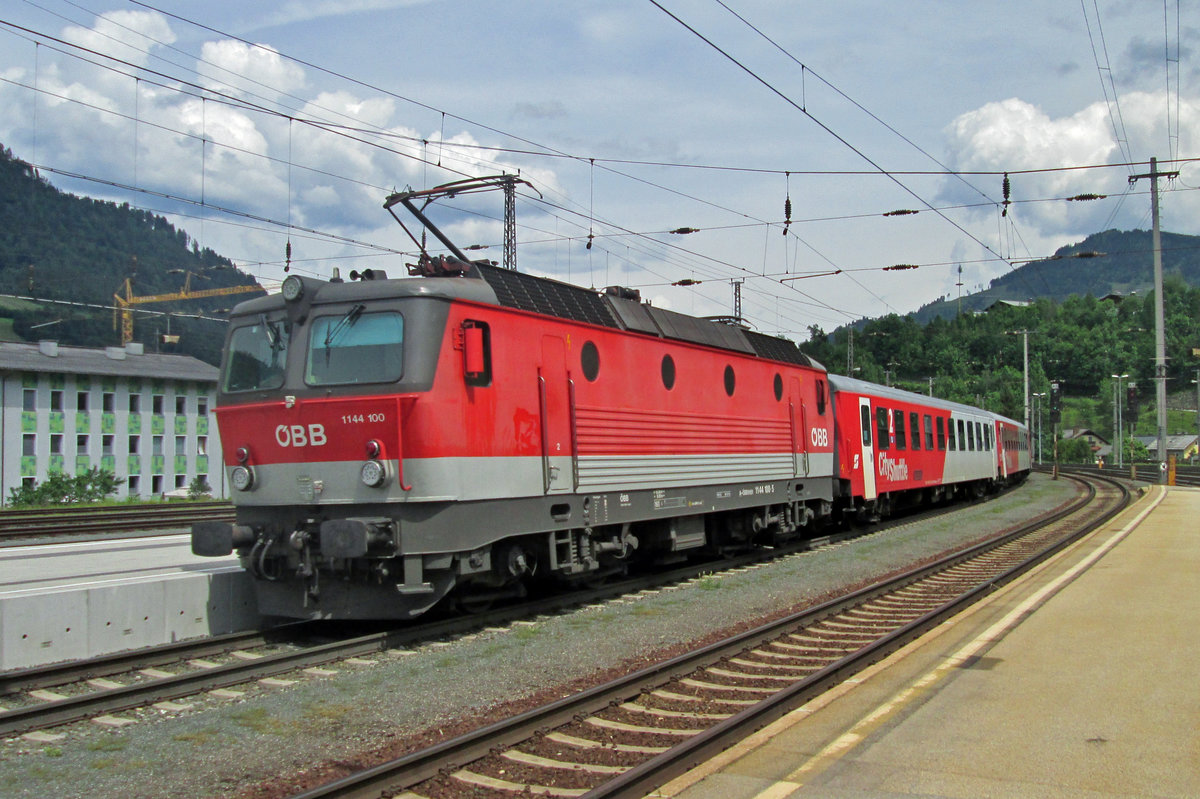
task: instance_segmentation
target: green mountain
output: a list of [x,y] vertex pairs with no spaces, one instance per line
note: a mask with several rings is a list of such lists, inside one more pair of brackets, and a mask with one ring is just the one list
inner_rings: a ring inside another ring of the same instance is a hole
[[[1080,242],[1060,248],[1051,258],[1029,262],[991,281],[987,290],[961,297],[961,312],[983,311],[999,301],[1029,302],[1035,299],[1049,299],[1060,303],[1072,296],[1091,296],[1099,298],[1112,294],[1145,296],[1153,292],[1152,233],[1144,230],[1121,231],[1110,230],[1089,236]],[[1174,275],[1190,286],[1200,286],[1200,237],[1163,232],[1161,238],[1164,279]],[[959,299],[951,297],[922,306],[915,314],[915,319],[923,325],[935,318],[951,318],[960,311]]]
[[[214,317],[237,302],[262,293],[252,277],[236,269],[231,261],[196,243],[161,216],[131,206],[81,197],[60,191],[38,175],[34,169],[0,145],[0,296],[0,326],[0,337],[15,340],[55,339],[64,344],[95,347],[121,344],[121,333],[113,311],[115,293],[125,297],[125,280],[129,280],[133,298],[180,293],[186,284],[192,291],[231,290],[222,296],[182,301],[136,303],[134,319],[134,340],[143,342],[148,351],[177,351],[214,364],[218,362],[225,325],[195,318],[197,314]],[[178,344],[163,342],[169,325],[170,334],[179,336]],[[174,312],[169,320],[161,312]]]

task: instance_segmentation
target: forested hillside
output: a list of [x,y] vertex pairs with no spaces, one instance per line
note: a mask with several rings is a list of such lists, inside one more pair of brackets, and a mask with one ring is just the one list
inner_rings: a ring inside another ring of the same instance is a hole
[[[963,296],[960,303],[957,297],[939,299],[922,307],[914,314],[917,321],[924,323],[936,317],[949,318],[961,312],[984,310],[1000,300],[1025,302],[1041,298],[1062,302],[1072,295],[1101,297],[1111,294],[1149,294],[1153,288],[1152,232],[1145,230],[1120,231],[1109,230],[1089,236],[1081,242],[1060,248],[1052,258],[1029,262],[993,280],[986,290]],[[1200,286],[1200,237],[1163,232],[1161,238],[1164,277],[1176,276],[1190,286]]]
[[[13,157],[9,149],[0,147],[0,294],[109,306],[127,278],[131,279],[135,297],[178,292],[191,271],[193,290],[256,285],[253,278],[235,269],[231,261],[197,244],[163,217],[147,211],[61,192],[39,177],[29,165]],[[11,319],[12,337],[25,340],[53,338],[67,345],[98,346],[119,344],[119,332],[113,329],[113,311],[42,302],[26,302],[0,298],[0,314]],[[171,318],[171,333],[181,335],[177,350],[216,364],[225,326],[180,316]],[[248,294],[148,305],[147,310],[209,315],[256,294]],[[158,348],[167,323],[163,318],[138,315],[134,339],[145,343],[148,352]]]
[[[949,318],[936,317],[924,326],[913,316],[892,315],[867,322],[853,331],[843,327],[829,337],[817,327],[803,349],[836,373],[853,369],[856,376],[925,393],[932,387],[933,395],[983,406],[1018,419],[1023,417],[1024,331],[1028,331],[1029,367],[1031,393],[1048,393],[1051,379],[1061,383],[1065,397],[1089,400],[1091,411],[1063,421],[1069,426],[1085,426],[1108,432],[1112,417],[1112,375],[1129,375],[1143,404],[1150,405],[1154,395],[1154,294],[1136,294],[1126,298],[1102,300],[1090,295],[1068,297],[1061,302],[1039,298],[1026,308],[1000,304],[985,312],[968,312]],[[1191,383],[1200,368],[1200,358],[1191,355],[1193,348],[1200,348],[1200,288],[1189,285],[1177,274],[1166,279],[1164,290],[1169,393],[1178,393],[1188,411],[1167,432],[1195,432],[1195,388]],[[853,334],[853,366],[847,360]]]

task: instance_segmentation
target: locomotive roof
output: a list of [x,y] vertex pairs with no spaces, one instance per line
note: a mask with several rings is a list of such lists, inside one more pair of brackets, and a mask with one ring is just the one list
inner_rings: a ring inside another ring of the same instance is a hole
[[928,406],[961,413],[984,414],[1015,425],[1023,426],[1021,423],[999,414],[965,404],[919,394],[901,389],[879,385],[863,380],[830,373],[828,378],[831,389],[835,392],[842,391],[849,391],[869,394],[873,396]]
[[[353,302],[408,296],[466,300],[512,308],[619,330],[629,331],[735,351],[768,359],[821,369],[822,365],[805,355],[792,341],[752,331],[742,327],[690,316],[663,309],[621,295],[626,290],[612,289],[603,293],[564,282],[501,268],[482,262],[472,262],[463,276],[365,280],[348,282],[333,282],[305,279],[306,294],[311,291],[311,299],[322,303]],[[281,295],[277,293],[239,303],[234,310],[234,316],[251,315],[282,309],[286,305]]]

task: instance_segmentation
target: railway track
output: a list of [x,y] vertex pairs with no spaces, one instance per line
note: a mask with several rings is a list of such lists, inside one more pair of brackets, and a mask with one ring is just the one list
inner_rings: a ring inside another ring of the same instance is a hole
[[[912,524],[961,509],[953,505],[902,517],[867,528],[838,531],[767,552],[757,550],[715,562],[697,562],[669,571],[635,576],[585,590],[559,593],[464,616],[426,620],[389,629],[375,629],[360,635],[347,635],[343,624],[335,630],[319,623],[297,623],[267,631],[256,631],[181,642],[85,660],[0,673],[0,737],[53,728],[90,719],[108,719],[113,714],[132,710],[125,717],[135,719],[148,708],[213,691],[275,678],[300,679],[329,676],[320,669],[336,662],[373,656],[485,628],[693,579],[714,570],[735,570],[804,551],[886,531],[896,525]],[[178,704],[162,706],[178,710]]]
[[234,509],[229,502],[201,502],[75,507],[49,509],[0,511],[0,542],[9,543],[23,539],[113,533],[127,533],[131,531],[185,528],[198,521],[233,521]]
[[1128,488],[1104,477],[1071,477],[1089,485],[1087,496],[1068,508],[1001,537],[833,601],[428,748],[358,772],[297,795],[295,799],[393,796],[446,799],[467,794],[484,798],[531,794],[566,797],[640,797],[797,707],[908,642],[1108,520],[1130,502]]

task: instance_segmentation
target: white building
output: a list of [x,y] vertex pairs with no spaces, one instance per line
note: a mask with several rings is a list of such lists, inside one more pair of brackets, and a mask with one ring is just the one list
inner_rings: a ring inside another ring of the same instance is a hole
[[213,410],[219,369],[187,355],[145,353],[141,343],[103,349],[61,346],[45,340],[37,344],[0,342],[0,505],[7,505],[11,490],[25,483],[43,482],[52,471],[79,474],[97,466],[119,477],[117,498],[138,497],[149,499],[175,489],[186,489],[195,477],[203,477],[217,498],[227,497],[220,445]]

